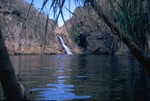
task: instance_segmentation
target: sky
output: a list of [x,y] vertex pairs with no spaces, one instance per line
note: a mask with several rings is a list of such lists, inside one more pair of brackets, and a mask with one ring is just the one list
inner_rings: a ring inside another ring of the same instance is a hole
[[[79,4],[77,4],[73,1],[75,0],[66,0],[65,4],[64,5],[68,8],[66,9],[67,8],[63,8],[63,13],[65,21],[66,20],[68,20],[72,15],[67,9],[69,9],[72,13]],[[34,0],[33,4],[35,8],[40,9],[42,7],[43,1],[44,0]],[[58,25],[59,27],[63,25],[64,23],[61,16],[59,16],[58,21]],[[44,9],[44,12],[46,12],[46,8],[47,8],[49,10],[51,3],[52,0],[49,0],[49,1]],[[52,10],[49,12],[49,17],[50,19],[54,19],[53,13],[54,14]],[[31,3],[32,0],[24,0],[27,1],[29,3]],[[69,5],[70,3],[70,7]]]

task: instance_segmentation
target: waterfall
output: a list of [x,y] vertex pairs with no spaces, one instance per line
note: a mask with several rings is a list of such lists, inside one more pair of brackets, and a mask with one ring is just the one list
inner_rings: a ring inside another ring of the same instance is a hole
[[67,54],[73,54],[69,48],[69,47],[66,46],[64,42],[64,41],[60,35],[58,35],[59,38],[61,43]]

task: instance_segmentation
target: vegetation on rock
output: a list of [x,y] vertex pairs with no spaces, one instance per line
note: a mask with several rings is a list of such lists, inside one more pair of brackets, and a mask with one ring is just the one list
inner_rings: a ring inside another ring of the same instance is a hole
[[[31,5],[26,2],[23,0],[17,0],[9,1],[11,0],[2,1],[4,0],[0,1],[1,6],[0,11],[0,20],[2,32],[4,37],[5,41],[9,54],[58,54],[63,53],[62,47],[61,46],[58,40],[57,36],[55,32],[56,25],[57,25],[55,21],[51,19],[50,19],[44,14],[35,9],[31,3]],[[48,27],[47,30],[48,31],[45,31],[46,27]],[[49,22],[48,23],[48,24],[45,23]]]

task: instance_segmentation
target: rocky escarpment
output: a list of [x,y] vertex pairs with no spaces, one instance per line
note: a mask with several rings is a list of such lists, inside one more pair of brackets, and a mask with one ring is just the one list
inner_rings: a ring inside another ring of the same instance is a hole
[[112,32],[110,30],[90,7],[78,7],[74,12],[74,14],[71,19],[70,19],[66,21],[64,26],[57,28],[57,26],[56,22],[51,19],[50,19],[42,13],[41,13],[31,5],[26,2],[23,0],[1,0],[0,3],[0,21],[1,25],[0,25],[4,38],[7,48],[10,54],[60,54],[65,53],[64,50],[61,45],[57,36],[57,33],[61,34],[62,38],[63,38],[66,45],[71,49],[73,53],[111,53],[116,52],[120,54],[119,52],[122,52],[124,48],[118,48],[118,45],[123,45],[119,43],[118,42],[117,38],[113,36]]
[[[0,25],[4,38],[7,48],[10,54],[44,54],[42,53],[51,54],[59,54],[64,53],[64,52],[60,44],[56,34],[55,32],[56,22],[50,19],[46,19],[49,18],[42,13],[38,13],[40,12],[34,8],[34,7],[23,0],[0,0]],[[48,24],[45,23],[48,21]]]
[[[64,26],[60,28],[64,36],[69,37],[67,36],[71,37],[72,41],[76,43],[78,47],[80,47],[82,52],[85,53],[111,53],[116,52],[118,48],[117,45],[117,38],[115,37],[114,36],[111,31],[105,24],[98,16],[90,7],[78,7],[74,12],[74,14],[70,20],[66,21],[66,27],[64,24]],[[75,47],[70,45],[71,48]]]

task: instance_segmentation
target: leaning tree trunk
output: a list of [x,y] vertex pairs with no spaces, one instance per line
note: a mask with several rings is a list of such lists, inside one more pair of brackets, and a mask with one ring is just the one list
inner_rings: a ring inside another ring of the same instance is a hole
[[14,70],[13,71],[13,67],[10,60],[5,44],[3,38],[2,33],[0,28],[0,79],[2,86],[4,94],[5,98],[6,96],[6,101],[21,101],[21,95],[20,88],[17,82]]
[[104,22],[108,25],[111,30],[114,31],[115,34],[125,43],[132,53],[136,58],[144,67],[144,68],[148,73],[149,77],[150,75],[150,57],[145,56],[145,55],[140,48],[132,39],[128,34],[121,30],[119,26],[113,21],[106,16],[102,11],[98,4],[97,0],[89,0],[90,3],[94,10],[97,12],[98,16],[102,18]]

